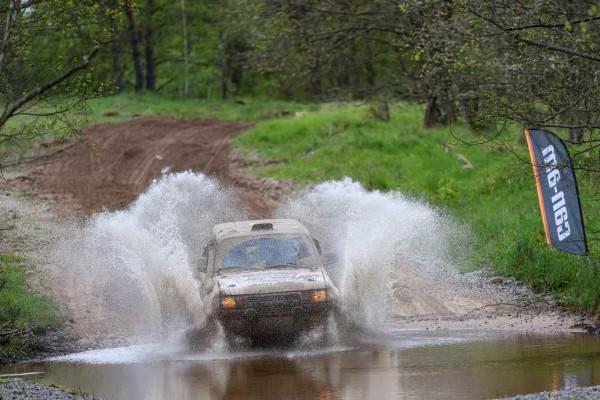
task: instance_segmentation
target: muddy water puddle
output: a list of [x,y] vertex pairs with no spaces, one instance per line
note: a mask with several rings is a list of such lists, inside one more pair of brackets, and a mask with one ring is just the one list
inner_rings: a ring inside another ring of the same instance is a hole
[[484,399],[571,387],[600,385],[600,338],[578,334],[547,334],[464,331],[424,331],[396,330],[382,338],[363,340],[350,346],[338,346],[322,349],[258,349],[230,352],[223,349],[202,353],[186,350],[175,344],[151,344],[86,352],[37,363],[1,368],[2,373],[40,373],[23,377],[39,382],[73,388],[108,399],[406,399],[410,398],[449,399]]

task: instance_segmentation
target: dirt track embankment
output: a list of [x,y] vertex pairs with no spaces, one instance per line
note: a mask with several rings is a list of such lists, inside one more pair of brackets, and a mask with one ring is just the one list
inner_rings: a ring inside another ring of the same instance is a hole
[[235,123],[214,119],[197,119],[185,120],[161,117],[145,117],[119,123],[109,123],[92,126],[81,137],[82,142],[70,146],[54,156],[36,163],[30,176],[43,193],[57,196],[58,203],[74,204],[84,215],[105,209],[113,210],[126,207],[146,188],[151,181],[167,173],[191,170],[215,175],[225,182],[235,184],[243,188],[240,194],[241,203],[257,216],[267,215],[272,207],[272,201],[251,188],[247,188],[240,176],[232,170],[232,163],[229,157],[229,143],[235,136],[252,126],[246,123]]

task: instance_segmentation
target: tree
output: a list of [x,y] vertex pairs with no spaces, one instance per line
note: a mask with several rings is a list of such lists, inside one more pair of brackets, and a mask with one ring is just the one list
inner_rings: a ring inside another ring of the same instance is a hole
[[[156,68],[155,47],[155,36],[154,29],[151,23],[147,23],[144,28],[145,32],[145,52],[146,74],[146,89],[151,90],[156,90]],[[152,21],[156,14],[156,6],[154,0],[147,0],[145,8],[146,21]]]
[[[600,93],[600,10],[597,4],[591,1],[567,2],[561,0],[518,2],[496,0],[476,1],[454,1],[454,8],[462,23],[461,28],[473,38],[470,56],[470,62],[479,64],[486,74],[463,78],[482,103],[479,112],[479,119],[489,126],[512,123],[528,127],[546,128],[558,132],[568,143],[577,168],[592,174],[600,172]],[[496,135],[496,140],[503,140],[501,128]]]
[[142,68],[139,33],[136,26],[134,11],[131,0],[125,0],[123,5],[128,24],[128,31],[131,47],[132,60],[134,65],[135,77],[135,91],[140,92],[144,89],[144,77]]
[[[89,75],[79,73],[88,68],[101,49],[102,34],[94,35],[103,30],[94,28],[99,16],[97,8],[90,2],[83,2],[76,6],[56,0],[33,0],[29,1],[7,0],[0,5],[0,13],[3,17],[0,27],[0,100],[3,105],[0,117],[0,145],[8,145],[18,143],[20,139],[50,133],[73,134],[77,132],[72,120],[68,116],[68,111],[85,110],[85,101],[92,93]],[[52,39],[67,33],[75,35],[76,46],[47,48]],[[94,27],[83,32],[81,26]],[[6,124],[14,119],[19,121],[9,126]],[[73,55],[74,47],[79,54]]]
[[123,36],[119,26],[120,5],[118,0],[110,0],[108,3],[108,9],[112,17],[109,24],[110,28],[111,58],[112,80],[115,84],[119,92],[124,92],[127,88],[127,84],[122,60]]

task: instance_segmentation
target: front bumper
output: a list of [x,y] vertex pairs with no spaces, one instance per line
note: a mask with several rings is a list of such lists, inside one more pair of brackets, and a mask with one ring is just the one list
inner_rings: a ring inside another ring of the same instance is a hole
[[257,304],[253,307],[249,307],[237,309],[218,309],[217,314],[218,318],[225,329],[240,335],[249,336],[289,335],[304,332],[323,322],[335,307],[335,302],[330,300],[316,303],[302,303],[285,306],[279,305],[271,307],[263,304]]

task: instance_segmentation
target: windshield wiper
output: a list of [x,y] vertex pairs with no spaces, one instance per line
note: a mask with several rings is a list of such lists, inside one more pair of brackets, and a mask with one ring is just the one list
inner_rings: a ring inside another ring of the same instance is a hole
[[277,268],[284,267],[298,267],[302,265],[295,263],[289,263],[287,264],[277,264],[272,266],[268,266],[267,269]]
[[254,270],[263,270],[263,268],[259,268],[250,266],[229,266],[227,267],[222,267],[217,270],[218,271],[220,271],[232,269],[245,270],[249,269]]

